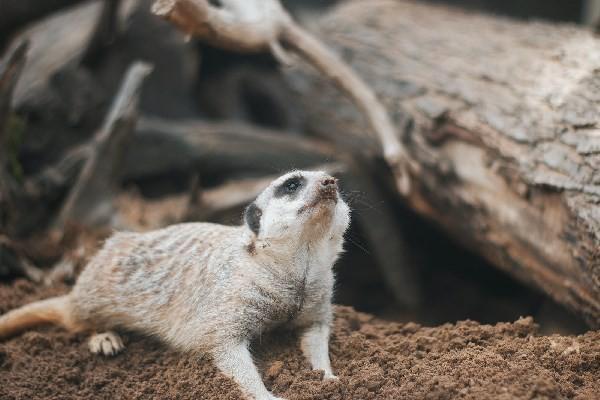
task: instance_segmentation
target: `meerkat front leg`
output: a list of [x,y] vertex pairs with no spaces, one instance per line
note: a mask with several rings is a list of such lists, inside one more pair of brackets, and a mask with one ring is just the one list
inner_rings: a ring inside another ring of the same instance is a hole
[[116,355],[124,349],[124,345],[119,335],[112,331],[108,331],[106,332],[92,335],[89,340],[88,345],[91,352],[96,354],[101,353],[108,356]]
[[244,341],[234,345],[224,347],[213,353],[213,357],[217,366],[222,372],[235,380],[238,385],[256,400],[284,400],[281,398],[275,397],[267,390],[255,365],[248,347],[248,342]]
[[303,334],[301,340],[301,348],[305,356],[311,364],[314,370],[324,370],[324,379],[338,379],[333,373],[330,362],[329,351],[329,345],[330,328],[328,324],[324,323],[316,323],[307,329]]

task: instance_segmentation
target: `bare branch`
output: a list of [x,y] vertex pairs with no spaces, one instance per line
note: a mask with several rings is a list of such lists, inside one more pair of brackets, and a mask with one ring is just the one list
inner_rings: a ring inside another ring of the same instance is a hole
[[269,0],[222,0],[222,7],[213,6],[207,0],[157,0],[153,5],[152,10],[155,14],[169,20],[185,33],[196,36],[212,44],[238,51],[258,51],[267,49],[272,41],[277,40],[281,28],[290,18],[277,1]]
[[360,107],[367,117],[376,134],[382,147],[384,158],[394,172],[398,189],[403,194],[408,194],[410,190],[410,184],[407,161],[408,155],[404,147],[398,138],[396,130],[384,106],[377,98],[373,91],[352,69],[316,38],[304,29],[294,23],[287,24],[282,34],[282,40],[305,58],[344,91],[351,96],[355,103]]
[[137,109],[142,82],[151,71],[152,67],[146,63],[138,62],[131,66],[127,73],[120,90],[102,127],[95,136],[89,157],[86,162],[60,213],[56,223],[60,228],[69,220],[83,221],[94,224],[106,219],[112,212],[112,195],[116,181],[115,176],[124,151],[124,145],[134,130],[137,117]]
[[318,40],[295,23],[277,0],[222,0],[222,7],[213,6],[207,0],[156,0],[153,6],[154,13],[172,22],[183,31],[215,45],[239,51],[254,51],[271,50],[276,58],[287,64],[290,59],[278,43],[283,42],[307,60],[334,82],[339,87],[348,94],[366,115],[380,142],[385,160],[393,170],[400,193],[407,194],[410,190],[409,165],[407,152],[397,136],[396,131],[385,108],[365,82],[341,60]]
[[102,11],[103,2],[96,0],[83,3],[74,7],[55,14],[29,27],[25,31],[20,32],[17,39],[27,39],[30,43],[28,51],[28,61],[16,86],[12,103],[13,107],[17,109],[28,102],[38,99],[54,75],[69,65],[76,65],[81,60],[93,37],[98,25]]

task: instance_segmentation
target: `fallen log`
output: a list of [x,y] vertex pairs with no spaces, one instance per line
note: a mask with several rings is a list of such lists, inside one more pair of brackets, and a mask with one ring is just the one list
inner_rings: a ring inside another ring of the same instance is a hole
[[[505,271],[540,289],[585,317],[592,326],[600,326],[600,86],[600,41],[592,32],[574,27],[531,22],[520,22],[408,1],[375,0],[346,2],[322,20],[316,34],[341,55],[373,88],[401,126],[401,134],[412,163],[418,165],[412,190],[406,201],[413,209],[442,226],[452,239],[477,252]],[[287,77],[301,96],[312,131],[356,153],[377,152],[379,145],[368,133],[368,123],[324,80],[305,67],[287,70]]]

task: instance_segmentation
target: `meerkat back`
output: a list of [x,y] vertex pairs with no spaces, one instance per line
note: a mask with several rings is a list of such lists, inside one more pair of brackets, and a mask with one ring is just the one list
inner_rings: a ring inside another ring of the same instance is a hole
[[215,286],[224,283],[228,273],[227,263],[222,261],[229,257],[239,241],[239,228],[206,223],[188,223],[175,225],[159,230],[146,233],[117,233],[107,241],[100,252],[92,259],[79,278],[71,294],[74,316],[98,330],[104,330],[120,327],[154,334],[178,346],[177,337],[192,320],[202,319],[202,311],[206,310],[207,317]]

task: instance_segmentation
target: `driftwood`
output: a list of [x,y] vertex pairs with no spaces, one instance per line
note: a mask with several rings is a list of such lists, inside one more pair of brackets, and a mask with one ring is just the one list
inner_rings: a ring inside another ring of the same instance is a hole
[[[128,140],[130,144],[120,167],[111,166],[112,172],[103,169],[110,166],[108,160],[119,155],[112,146],[105,147],[97,137],[69,150],[55,163],[45,167],[42,171],[26,179],[22,185],[15,185],[15,202],[28,207],[19,207],[10,212],[11,221],[4,227],[18,237],[44,226],[46,220],[53,215],[53,206],[80,181],[90,179],[81,176],[82,170],[92,155],[103,149],[108,150],[109,157],[103,160],[100,166],[103,171],[99,181],[113,185],[117,182],[138,182],[161,176],[193,175],[200,173],[202,177],[209,177],[216,182],[246,177],[255,177],[276,174],[289,169],[308,167],[333,161],[335,157],[333,149],[323,142],[238,123],[213,123],[196,120],[181,121],[144,117],[135,126],[135,131]],[[110,125],[107,120],[104,127],[96,134],[117,133],[125,127],[121,123]],[[63,216],[56,221],[58,226],[62,225],[73,206],[65,203],[62,207]],[[102,192],[97,198],[98,202],[105,204],[112,196]],[[82,213],[89,214],[94,202],[83,202]],[[91,195],[91,191],[80,187],[78,197],[87,197]],[[107,137],[111,140],[118,139],[117,135]],[[119,176],[112,175],[118,167]],[[122,106],[115,102],[115,106]],[[74,192],[68,196],[75,196]]]
[[283,8],[278,0],[221,0],[216,3],[206,0],[156,0],[152,8],[154,13],[172,22],[185,33],[195,36],[211,44],[233,50],[246,52],[270,50],[274,57],[285,65],[291,65],[291,60],[282,44],[303,57],[330,79],[350,97],[364,113],[368,120],[381,145],[384,158],[393,171],[398,189],[403,195],[410,191],[409,165],[403,144],[399,141],[395,129],[385,108],[367,84],[344,62],[307,31],[294,22],[292,18]]
[[50,79],[67,65],[73,65],[78,63],[84,55],[96,31],[102,13],[103,1],[95,0],[58,13],[35,24],[19,35],[18,40],[28,39],[31,44],[27,56],[27,63],[15,90],[13,105],[16,109],[28,102],[36,102],[41,92],[45,91]]
[[[8,49],[7,60],[13,54],[21,54],[22,63],[9,97],[4,92],[1,96],[5,112],[10,112],[12,124],[6,127],[6,134],[16,138],[17,142],[10,151],[13,162],[20,170],[19,182],[8,174],[6,168],[2,169],[4,175],[2,186],[11,186],[6,190],[1,190],[3,201],[13,203],[2,208],[6,215],[2,221],[2,231],[18,236],[43,227],[56,205],[77,176],[87,152],[79,148],[63,154],[64,147],[73,146],[73,137],[79,142],[86,136],[80,131],[85,130],[80,123],[84,118],[93,126],[97,126],[98,108],[103,99],[90,74],[76,68],[93,38],[103,5],[103,1],[92,1],[55,14],[36,23],[19,33]],[[36,148],[43,147],[42,151],[30,158],[34,161],[33,170],[54,158],[60,158],[59,162],[34,174],[25,176],[21,156],[27,152],[29,142]],[[8,151],[4,139],[2,152]],[[3,154],[0,158],[4,164],[7,158]],[[11,8],[7,6],[7,12],[11,12]],[[22,43],[28,43],[26,49]]]
[[25,175],[37,174],[50,163],[56,162],[71,147],[86,141],[101,123],[104,111],[114,93],[103,88],[89,71],[78,66],[94,37],[94,30],[101,13],[102,1],[82,4],[48,17],[18,35],[17,39],[27,38],[31,44],[27,56],[27,61],[21,77],[16,88],[12,103],[16,118],[25,128],[19,151],[19,158]]
[[70,192],[59,214],[56,224],[62,228],[67,221],[76,221],[90,225],[101,223],[106,223],[113,213],[112,203],[115,192],[119,184],[119,173],[125,148],[134,132],[138,114],[138,104],[142,85],[147,75],[151,72],[152,68],[147,63],[138,62],[131,66],[124,79],[120,90],[116,97],[104,123],[89,145],[89,154],[76,183]]
[[[412,161],[421,168],[408,201],[410,207],[439,224],[454,238],[511,274],[539,288],[582,315],[594,326],[600,326],[600,100],[599,94],[600,40],[590,32],[569,26],[519,22],[407,1],[374,0],[346,2],[323,20],[317,35],[342,54],[371,85],[387,105],[392,115],[412,122],[404,125],[403,136]],[[301,94],[313,131],[352,151],[364,153],[364,149],[376,147],[371,137],[365,135],[365,123],[327,83],[305,69],[288,71],[289,80]]]
[[[113,188],[119,183],[120,174],[116,172],[119,167],[120,155],[124,149],[124,144],[134,130],[140,86],[150,67],[141,63],[133,65],[120,92],[117,96],[104,124],[95,136],[83,145],[72,148],[55,163],[46,167],[38,173],[28,177],[18,185],[3,168],[1,184],[10,190],[3,190],[2,201],[7,204],[2,208],[8,212],[2,221],[2,230],[16,237],[22,236],[44,227],[53,214],[56,203],[70,190],[69,196],[61,208],[60,214],[55,225],[61,228],[68,219],[78,219],[82,222],[88,222],[106,212],[100,212],[100,205],[111,201]],[[94,209],[99,212],[93,214]]]
[[145,83],[140,108],[157,115],[175,117],[194,115],[191,96],[197,63],[192,43],[184,43],[183,35],[172,26],[151,14],[149,1],[141,5],[139,1],[96,1],[84,3],[56,13],[34,24],[18,35],[17,39],[27,38],[31,43],[27,62],[12,103],[19,120],[26,124],[27,130],[20,148],[21,161],[27,175],[42,174],[49,164],[54,164],[74,146],[85,143],[102,123],[103,116],[119,86],[122,77],[133,62],[141,59],[152,63],[159,72],[153,73]]

